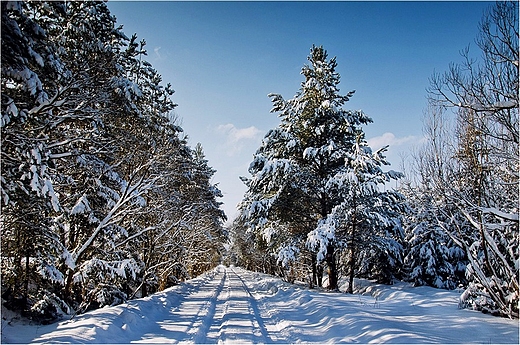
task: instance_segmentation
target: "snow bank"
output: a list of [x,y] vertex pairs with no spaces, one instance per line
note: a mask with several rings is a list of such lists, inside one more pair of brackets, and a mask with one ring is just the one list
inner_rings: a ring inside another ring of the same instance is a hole
[[[458,309],[458,304],[460,292],[437,289],[429,287],[414,287],[407,283],[398,283],[391,286],[376,284],[366,280],[355,280],[356,292],[353,296],[343,293],[309,290],[303,286],[291,286],[270,276],[254,273],[251,279],[246,280],[251,289],[257,291],[256,298],[265,305],[268,316],[277,323],[280,333],[291,343],[352,343],[441,343],[445,344],[464,343],[505,343],[518,344],[518,320],[502,319],[474,311]],[[279,290],[276,294],[270,295],[264,291],[269,290]]]

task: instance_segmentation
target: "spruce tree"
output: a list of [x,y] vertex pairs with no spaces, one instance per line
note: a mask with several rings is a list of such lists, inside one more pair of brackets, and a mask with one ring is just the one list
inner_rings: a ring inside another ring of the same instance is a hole
[[414,188],[408,183],[402,186],[401,190],[406,196],[409,209],[404,220],[406,251],[404,262],[406,273],[406,279],[413,282],[415,286],[428,285],[439,288],[452,289],[466,282],[464,273],[467,265],[467,260],[463,249],[456,245],[438,222],[446,222],[439,208],[444,207],[442,201],[433,190],[429,189],[427,182]]
[[341,201],[335,206],[327,217],[320,221],[318,227],[309,234],[307,242],[311,246],[319,248],[318,255],[327,255],[328,246],[331,240],[336,240],[337,246],[347,250],[347,271],[349,278],[349,292],[353,293],[353,278],[357,274],[386,283],[391,283],[393,275],[402,261],[402,244],[403,236],[400,218],[403,211],[403,196],[392,190],[385,191],[381,188],[385,183],[402,177],[402,174],[391,170],[385,173],[381,167],[387,164],[384,154],[386,147],[374,152],[367,144],[362,133],[358,133],[355,143],[345,157],[345,163],[327,183],[330,192],[339,197]]

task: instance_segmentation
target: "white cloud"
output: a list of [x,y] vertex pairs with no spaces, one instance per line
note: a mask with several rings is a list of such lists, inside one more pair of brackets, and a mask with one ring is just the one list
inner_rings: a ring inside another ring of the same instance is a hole
[[226,135],[228,142],[232,143],[236,143],[240,141],[245,140],[257,139],[263,132],[253,126],[245,128],[238,128],[231,124],[226,124],[224,125],[220,125],[217,127],[217,131]]
[[155,47],[154,50],[155,55],[157,59],[161,59],[162,57],[160,53],[160,51],[161,47]]
[[412,152],[423,144],[425,140],[424,136],[417,136],[413,135],[402,137],[396,137],[392,132],[385,132],[383,135],[371,138],[367,140],[369,146],[375,151],[383,147],[388,145],[389,147],[385,154],[387,160],[392,166],[394,168],[402,169],[407,160]]
[[367,140],[369,146],[374,150],[376,150],[385,146],[388,145],[392,148],[399,147],[407,147],[422,143],[424,141],[424,137],[414,136],[413,135],[399,138],[394,135],[394,134],[390,132],[383,133],[383,135],[371,138]]
[[226,124],[217,126],[216,131],[226,137],[225,143],[226,151],[229,156],[233,156],[239,154],[244,146],[249,142],[251,143],[260,139],[263,133],[263,132],[254,126],[252,126],[245,128],[238,128],[234,125],[230,123]]

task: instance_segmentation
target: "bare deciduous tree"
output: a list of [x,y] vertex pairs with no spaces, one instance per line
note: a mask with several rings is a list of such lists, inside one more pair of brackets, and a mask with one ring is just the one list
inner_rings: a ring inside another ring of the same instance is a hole
[[439,121],[427,124],[429,142],[419,164],[423,180],[428,176],[435,189],[442,197],[445,204],[442,208],[443,219],[440,223],[458,245],[465,249],[469,261],[468,274],[471,283],[465,296],[468,300],[482,308],[512,317],[518,317],[519,286],[518,214],[519,140],[518,136],[519,116],[519,60],[518,3],[509,1],[496,3],[485,15],[479,26],[480,32],[476,42],[482,53],[481,60],[471,59],[468,48],[461,53],[464,59],[462,64],[452,64],[446,73],[433,75],[429,92],[431,109],[442,112],[446,109],[453,109],[456,121],[453,129],[444,132]]

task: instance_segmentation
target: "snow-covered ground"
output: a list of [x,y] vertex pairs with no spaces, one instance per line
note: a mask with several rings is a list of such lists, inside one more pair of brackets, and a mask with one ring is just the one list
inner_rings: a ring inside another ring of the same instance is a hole
[[366,284],[362,289],[366,293],[355,295],[315,291],[284,283],[279,279],[233,267],[220,266],[212,271],[180,285],[148,297],[117,306],[99,309],[59,323],[43,326],[30,325],[19,320],[2,320],[2,343],[218,343],[222,342],[239,343],[405,343],[476,343],[483,344],[506,343],[519,344],[519,321],[495,317],[474,311],[457,309],[459,293],[425,287],[414,288],[404,282],[391,286]]

